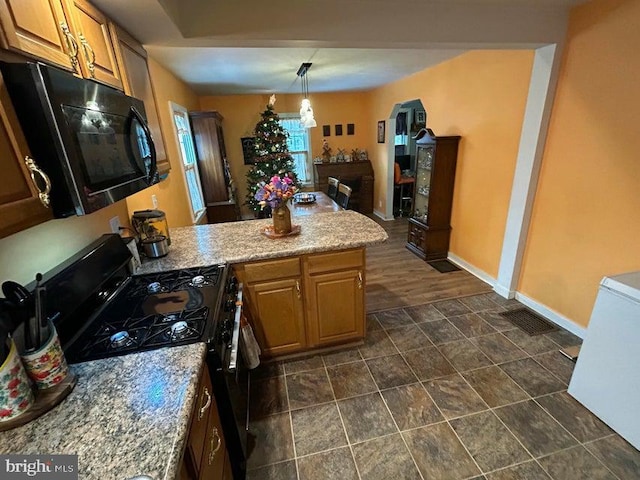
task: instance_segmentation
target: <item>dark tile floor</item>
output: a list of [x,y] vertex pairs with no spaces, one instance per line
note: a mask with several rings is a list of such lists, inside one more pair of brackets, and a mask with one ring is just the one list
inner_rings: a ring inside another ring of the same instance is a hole
[[364,346],[325,355],[261,366],[253,375],[251,430],[256,442],[249,458],[249,480],[388,480],[420,479],[557,480],[640,479],[640,454],[565,392],[574,366],[558,352],[560,348],[581,343],[580,339],[567,332],[558,332],[530,338],[497,313],[520,305],[490,293],[403,309],[380,312],[368,316],[368,332]]

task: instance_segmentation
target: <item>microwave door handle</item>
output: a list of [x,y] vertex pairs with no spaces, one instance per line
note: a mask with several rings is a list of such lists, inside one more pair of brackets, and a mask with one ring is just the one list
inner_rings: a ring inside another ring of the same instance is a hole
[[[151,161],[151,165],[149,173],[149,183],[152,184],[157,172],[157,160],[155,147],[152,136],[151,132],[144,118],[137,109],[133,106],[130,107],[130,112],[137,120],[141,126],[146,137],[150,152]],[[132,129],[133,122],[130,123]]]

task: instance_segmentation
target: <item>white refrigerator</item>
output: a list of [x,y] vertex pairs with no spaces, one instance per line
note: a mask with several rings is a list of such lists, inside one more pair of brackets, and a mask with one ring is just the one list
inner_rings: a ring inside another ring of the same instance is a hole
[[601,283],[586,334],[569,387],[569,393],[635,447],[640,450],[640,272],[634,272],[604,278]]

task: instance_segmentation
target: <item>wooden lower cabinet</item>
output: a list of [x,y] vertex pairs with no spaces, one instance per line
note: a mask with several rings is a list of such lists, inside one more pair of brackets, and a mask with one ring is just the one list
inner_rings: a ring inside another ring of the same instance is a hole
[[365,264],[364,249],[353,250],[312,255],[304,258],[305,288],[305,297],[308,331],[308,347],[319,347],[363,339],[365,322],[364,301]]
[[233,477],[225,475],[225,468],[230,471],[230,465],[226,449],[226,445],[214,396],[208,369],[205,364],[202,372],[188,439],[183,461],[180,472],[180,480],[220,480]]
[[365,331],[365,310],[364,306],[365,266],[364,248],[308,255],[237,265],[235,270],[239,280],[245,284],[245,303],[258,341],[264,355],[270,357],[300,352],[315,348],[361,340]]

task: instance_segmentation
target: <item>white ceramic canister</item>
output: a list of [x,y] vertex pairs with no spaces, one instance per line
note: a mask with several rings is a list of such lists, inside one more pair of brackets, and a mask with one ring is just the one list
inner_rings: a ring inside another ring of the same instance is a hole
[[26,411],[34,403],[34,397],[27,374],[23,365],[14,341],[11,339],[10,351],[8,356],[4,363],[0,366],[0,422],[11,420]]

